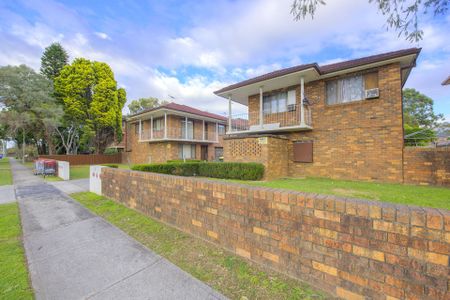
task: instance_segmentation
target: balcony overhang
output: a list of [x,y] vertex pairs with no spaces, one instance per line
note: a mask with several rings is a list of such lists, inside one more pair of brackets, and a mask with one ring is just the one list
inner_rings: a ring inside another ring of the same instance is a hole
[[320,77],[320,75],[315,67],[311,67],[306,69],[277,77],[263,80],[233,89],[222,92],[219,91],[215,94],[229,100],[230,96],[232,101],[248,106],[248,97],[255,94],[259,93],[259,89],[262,85],[264,91],[268,91],[280,89],[285,88],[291,86],[300,85],[300,80],[302,76],[305,83],[316,80]]
[[309,131],[313,129],[312,126],[306,125],[294,125],[292,126],[288,126],[273,128],[262,127],[258,128],[257,127],[246,130],[238,131],[227,132],[227,136],[239,135],[246,134],[252,134],[267,133],[288,132]]

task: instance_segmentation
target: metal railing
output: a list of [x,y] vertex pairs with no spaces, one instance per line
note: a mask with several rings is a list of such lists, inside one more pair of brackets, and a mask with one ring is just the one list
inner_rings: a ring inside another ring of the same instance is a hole
[[[263,129],[272,130],[277,128],[301,126],[300,105],[289,105],[286,111],[275,113],[263,112]],[[231,128],[228,132],[254,131],[261,131],[260,114],[259,110],[248,113],[244,113],[232,115]],[[311,127],[312,123],[311,109],[308,105],[304,105],[304,125]]]
[[208,130],[203,133],[203,128],[198,128],[194,127],[192,130],[188,130],[186,136],[186,132],[185,128],[172,128],[168,127],[166,135],[164,128],[157,130],[154,129],[152,134],[150,129],[142,130],[140,141],[149,141],[166,140],[172,140],[199,141],[214,142],[218,141],[218,136],[215,131]]

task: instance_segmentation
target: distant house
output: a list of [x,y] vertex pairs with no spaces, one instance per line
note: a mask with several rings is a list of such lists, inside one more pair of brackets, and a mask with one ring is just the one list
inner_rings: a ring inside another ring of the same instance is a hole
[[219,160],[223,155],[222,138],[226,130],[227,118],[222,116],[204,111],[188,106],[175,103],[171,103],[141,112],[128,117],[126,125],[127,138],[125,148],[129,162],[134,164],[139,163],[147,163],[166,162],[167,160],[186,159],[211,160]]
[[265,164],[268,177],[286,177],[317,176],[367,180],[402,181],[403,173],[403,134],[402,89],[421,51],[417,47],[326,65],[319,65],[315,63],[301,65],[279,70],[227,86],[214,93],[221,97],[248,106],[247,122],[237,121],[230,108],[227,134],[224,139],[224,161],[261,162]]
[[447,78],[447,79],[442,82],[442,85],[450,85],[450,76],[448,77]]

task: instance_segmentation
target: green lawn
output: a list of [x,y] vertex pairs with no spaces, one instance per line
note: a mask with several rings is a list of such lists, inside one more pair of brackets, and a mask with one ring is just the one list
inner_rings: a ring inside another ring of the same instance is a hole
[[253,185],[294,190],[313,193],[337,195],[347,197],[368,199],[394,203],[415,205],[420,206],[450,209],[450,188],[423,186],[368,182],[340,180],[336,180],[321,178],[306,178],[302,179],[281,179],[264,182],[248,181],[234,181],[236,182]]
[[9,159],[7,158],[3,158],[1,159],[0,160],[0,185],[11,185],[12,183],[12,176],[9,163]]
[[24,255],[24,251],[21,240],[21,230],[18,207],[17,203],[1,204],[0,207],[0,299],[33,299],[33,292],[30,286],[28,273]]
[[89,192],[70,195],[93,212],[109,221],[149,248],[172,262],[181,268],[232,299],[245,299],[244,296],[250,299],[323,299],[327,297],[304,284],[272,271],[266,270],[226,251],[212,244],[184,233],[167,225],[154,220],[140,213],[101,196]]

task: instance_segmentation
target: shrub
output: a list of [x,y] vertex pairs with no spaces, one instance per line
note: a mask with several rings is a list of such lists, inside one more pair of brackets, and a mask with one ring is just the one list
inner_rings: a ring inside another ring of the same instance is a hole
[[113,168],[118,168],[118,165],[116,164],[102,164],[102,166]]
[[185,161],[181,159],[177,159],[179,160],[168,160],[167,163],[186,163],[184,162],[189,163],[197,163],[202,162],[201,160],[197,160],[193,159],[188,160],[188,159]]
[[137,170],[142,171],[160,173],[165,174],[185,176],[194,176],[198,175],[198,170],[199,162],[192,162],[180,163],[172,162],[174,163],[151,164],[146,164],[136,165],[132,167],[133,170]]
[[170,163],[156,164],[148,164],[136,165],[131,168],[134,170],[167,174],[171,175],[190,176],[197,176],[218,178],[227,179],[252,180],[261,180],[264,174],[264,165],[257,163],[234,163],[230,162],[226,163],[216,162],[187,162],[183,163],[175,162]]
[[103,154],[108,155],[113,155],[119,153],[117,148],[108,148],[106,149],[105,149]]
[[259,180],[263,178],[264,174],[264,165],[257,163],[247,163],[225,162],[206,162],[199,165],[199,176],[218,178],[228,179],[251,180]]

